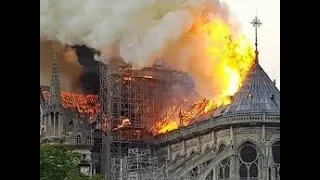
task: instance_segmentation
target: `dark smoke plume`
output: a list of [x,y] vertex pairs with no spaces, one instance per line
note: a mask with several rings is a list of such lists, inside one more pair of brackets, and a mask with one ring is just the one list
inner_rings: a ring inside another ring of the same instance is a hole
[[99,91],[99,72],[98,65],[99,63],[94,60],[93,55],[99,53],[94,50],[89,48],[85,46],[74,46],[72,47],[68,46],[64,46],[57,42],[53,41],[40,41],[40,85],[50,85],[50,80],[51,76],[53,53],[54,55],[53,47],[57,46],[61,47],[58,59],[60,63],[60,81],[61,89],[74,92],[80,92],[93,94],[97,94]]
[[58,55],[58,59],[60,63],[60,82],[62,90],[75,91],[82,91],[79,82],[79,78],[82,73],[82,67],[79,63],[78,58],[73,49],[68,46],[64,46],[59,43],[51,41],[40,41],[40,85],[50,85],[51,72],[52,68],[52,61],[54,52],[52,48],[56,46],[59,47],[61,46],[60,52]]
[[98,94],[99,92],[99,72],[95,69],[90,69],[88,70],[83,72],[83,73],[80,77],[81,89],[82,87],[83,92],[87,94]]
[[83,71],[81,75],[80,76],[80,82],[82,91],[87,94],[98,94],[99,90],[99,70],[98,65],[99,63],[95,61],[93,55],[98,53],[98,52],[85,46],[73,46],[77,55],[79,63],[83,66]]

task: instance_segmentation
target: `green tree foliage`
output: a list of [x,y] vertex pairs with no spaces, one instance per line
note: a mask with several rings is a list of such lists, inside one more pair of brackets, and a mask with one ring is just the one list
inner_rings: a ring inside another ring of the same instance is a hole
[[40,144],[40,180],[103,180],[103,177],[98,176],[90,177],[80,176],[78,165],[80,161],[82,156],[69,147],[64,145],[58,145]]
[[95,176],[89,177],[77,174],[73,174],[69,175],[66,179],[67,180],[104,180],[104,177],[102,176]]
[[40,147],[40,179],[43,180],[63,180],[71,173],[76,170],[77,170],[78,163],[81,157],[81,155],[80,154],[73,151],[69,147],[62,145],[57,145],[41,144]]

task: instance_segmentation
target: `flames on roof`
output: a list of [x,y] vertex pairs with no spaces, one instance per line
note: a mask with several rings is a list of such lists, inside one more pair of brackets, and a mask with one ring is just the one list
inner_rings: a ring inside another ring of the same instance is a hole
[[[87,115],[92,116],[98,113],[100,109],[99,99],[97,95],[88,94],[88,95],[77,93],[62,91],[61,93],[61,97],[62,105],[64,108],[73,110],[77,111],[80,115]],[[50,96],[50,92],[46,89],[43,89],[43,95],[45,99],[49,99],[51,95]]]

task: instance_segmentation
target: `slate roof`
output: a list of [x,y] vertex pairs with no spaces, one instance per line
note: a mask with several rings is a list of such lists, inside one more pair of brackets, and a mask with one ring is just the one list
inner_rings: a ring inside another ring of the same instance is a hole
[[264,113],[269,114],[280,115],[280,92],[275,85],[275,84],[268,76],[259,64],[253,64],[242,85],[238,92],[233,96],[233,100],[229,107],[225,110],[224,115],[232,115],[251,114]]

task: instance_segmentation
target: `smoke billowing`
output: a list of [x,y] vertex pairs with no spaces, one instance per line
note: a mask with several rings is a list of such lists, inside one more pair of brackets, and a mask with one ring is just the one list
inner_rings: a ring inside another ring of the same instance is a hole
[[[202,54],[205,49],[206,43],[197,25],[202,24],[213,19],[222,19],[225,23],[229,24],[228,12],[225,8],[221,8],[217,1],[211,0],[66,0],[40,0],[40,38],[44,40],[54,40],[71,46],[76,45],[82,45],[99,50],[104,56],[113,57],[120,57],[125,61],[132,64],[136,68],[141,68],[152,65],[156,59],[164,59],[168,65],[178,70],[188,72],[195,79],[197,89],[203,96],[215,98],[215,94],[219,94],[223,87],[219,87],[219,81],[217,74],[210,74],[219,64],[218,56],[212,64],[212,58]],[[87,73],[94,77],[94,73],[86,68]],[[236,29],[231,26],[232,30]],[[94,68],[95,65],[90,64]]]
[[60,72],[60,76],[61,74],[60,80],[62,89],[67,90],[80,90],[79,77],[82,72],[82,68],[78,62],[78,58],[77,56],[71,47],[63,46],[59,45],[59,43],[51,41],[41,41],[40,44],[40,84],[45,85],[49,85],[50,83],[50,79],[52,68],[53,51],[57,49],[58,45],[59,46],[63,48],[59,50],[59,54]]
[[95,61],[93,56],[98,53],[96,51],[85,46],[73,46],[74,49],[78,57],[78,58],[83,70],[81,75],[80,76],[80,82],[82,90],[85,93],[94,94],[98,94],[99,90],[99,73],[98,62]]
[[97,52],[84,46],[76,46],[72,47],[68,46],[63,47],[58,42],[48,41],[40,41],[40,85],[49,85],[52,68],[53,49],[57,49],[58,46],[62,47],[59,51],[60,51],[60,55],[58,59],[60,64],[60,76],[61,87],[63,90],[74,91],[80,91],[86,93],[97,94],[99,89],[99,75],[98,64],[93,58],[93,54]]

